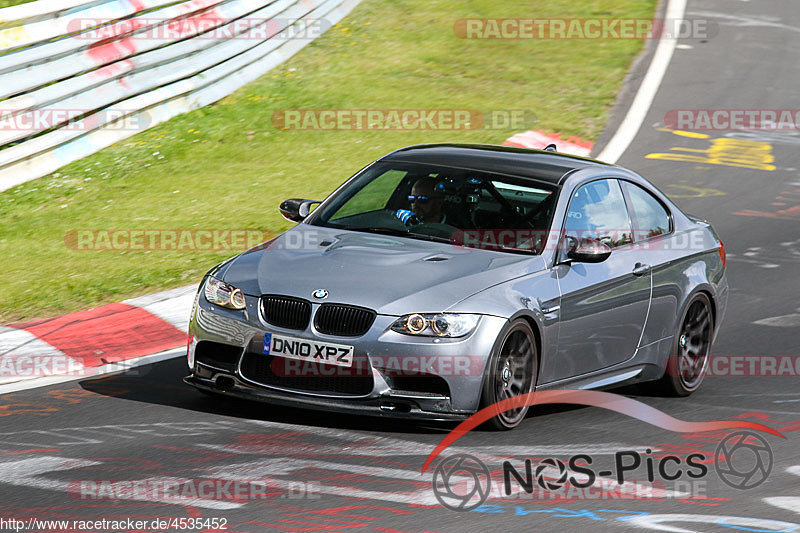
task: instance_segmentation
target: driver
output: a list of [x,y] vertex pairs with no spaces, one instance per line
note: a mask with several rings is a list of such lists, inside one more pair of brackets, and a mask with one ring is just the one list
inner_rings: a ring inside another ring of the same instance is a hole
[[412,187],[411,193],[408,197],[412,210],[421,223],[445,223],[446,219],[446,215],[442,212],[444,200],[444,196],[441,185],[435,180],[428,178],[423,178],[416,181]]

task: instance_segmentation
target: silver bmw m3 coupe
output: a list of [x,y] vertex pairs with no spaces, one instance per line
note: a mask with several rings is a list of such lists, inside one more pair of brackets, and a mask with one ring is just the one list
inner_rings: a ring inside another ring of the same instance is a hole
[[[443,144],[412,146],[395,151],[362,169],[322,201],[288,199],[279,206],[284,217],[298,224],[283,234],[212,268],[203,279],[191,314],[187,383],[206,393],[323,410],[436,420],[459,420],[500,401],[537,390],[556,388],[587,389],[654,381],[667,395],[688,395],[700,386],[727,301],[724,246],[708,222],[684,214],[669,198],[638,174],[620,167],[552,152],[496,146]],[[498,429],[512,429],[525,418],[527,406],[497,413],[490,422]]]

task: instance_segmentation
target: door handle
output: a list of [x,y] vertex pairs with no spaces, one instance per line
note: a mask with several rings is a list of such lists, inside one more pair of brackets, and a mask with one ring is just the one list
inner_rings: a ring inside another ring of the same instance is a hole
[[642,276],[646,274],[651,270],[651,266],[647,264],[639,263],[637,261],[632,272],[634,276]]

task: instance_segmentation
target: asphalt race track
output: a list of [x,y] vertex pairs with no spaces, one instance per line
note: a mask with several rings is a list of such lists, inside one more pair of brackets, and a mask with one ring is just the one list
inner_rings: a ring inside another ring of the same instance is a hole
[[[491,499],[475,510],[458,512],[438,506],[431,489],[432,469],[421,475],[422,463],[452,426],[426,425],[333,415],[206,397],[181,383],[187,366],[180,357],[123,374],[10,394],[0,398],[0,515],[46,519],[223,518],[229,531],[579,531],[647,529],[669,531],[790,531],[800,528],[800,393],[797,376],[710,376],[699,391],[686,399],[661,398],[637,391],[636,398],[679,419],[693,421],[730,419],[760,422],[784,432],[786,439],[765,435],[775,462],[766,481],[753,489],[734,489],[723,483],[710,462],[708,475],[681,494],[646,489],[635,497],[593,497],[583,492],[556,498],[542,492]],[[681,40],[646,120],[620,162],[655,182],[687,212],[711,220],[726,245],[732,299],[713,353],[718,356],[796,356],[800,353],[800,290],[800,136],[795,132],[712,132],[686,137],[664,126],[666,112],[677,109],[795,109],[800,67],[800,11],[792,0],[689,0],[686,17],[707,18],[719,24],[719,33],[711,38]],[[615,451],[652,449],[652,455],[703,453],[713,461],[720,434],[678,434],[598,407],[539,407],[518,430],[505,433],[473,431],[444,454],[464,452],[480,456],[492,471],[492,482],[502,484],[502,457],[508,457],[522,473],[524,459],[567,458],[580,452],[591,455],[600,470],[612,464]],[[212,481],[214,496],[110,498],[107,487],[120,487],[123,480]],[[219,494],[222,483],[266,479],[265,486],[249,485],[254,494]],[[642,468],[629,481],[645,480]]]

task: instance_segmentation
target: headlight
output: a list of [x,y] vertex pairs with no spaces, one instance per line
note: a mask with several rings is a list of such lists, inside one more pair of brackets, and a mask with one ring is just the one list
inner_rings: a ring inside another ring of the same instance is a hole
[[204,288],[204,294],[207,301],[214,304],[227,308],[240,310],[245,308],[246,304],[244,294],[238,289],[209,275]]
[[478,320],[478,315],[445,313],[441,314],[420,314],[416,313],[404,316],[395,321],[391,327],[393,331],[409,335],[443,337],[462,337],[472,332],[476,327]]

